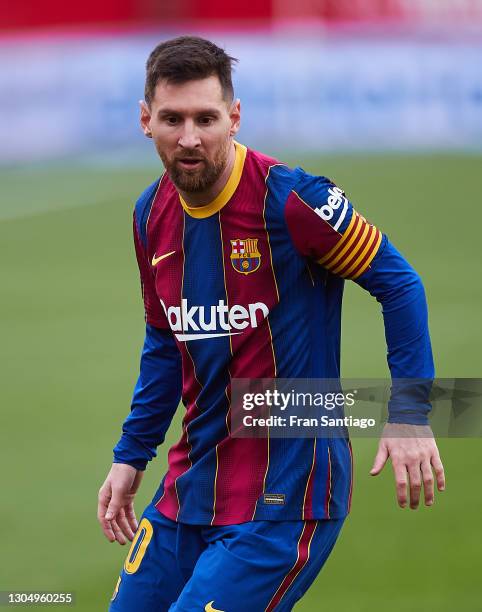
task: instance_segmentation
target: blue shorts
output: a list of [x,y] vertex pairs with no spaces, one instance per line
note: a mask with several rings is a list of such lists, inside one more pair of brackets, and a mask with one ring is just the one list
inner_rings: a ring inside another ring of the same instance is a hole
[[163,516],[151,503],[145,511],[125,562],[110,604],[110,612],[237,612],[288,611],[303,596],[320,571],[335,543],[345,519],[294,521],[255,521],[227,526],[192,525],[175,522]]

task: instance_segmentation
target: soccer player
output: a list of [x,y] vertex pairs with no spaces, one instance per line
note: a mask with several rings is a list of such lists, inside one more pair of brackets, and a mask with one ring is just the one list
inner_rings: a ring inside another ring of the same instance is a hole
[[[135,205],[133,231],[145,308],[146,332],[139,377],[111,469],[99,493],[98,518],[107,539],[121,543],[133,540],[110,605],[113,611],[290,611],[316,578],[333,547],[350,507],[352,484],[352,453],[348,438],[257,439],[230,436],[231,381],[237,378],[340,378],[340,323],[344,279],[351,279],[372,294],[382,305],[391,377],[429,379],[434,376],[424,291],[420,278],[380,231],[355,210],[343,191],[323,176],[311,176],[234,141],[240,125],[240,100],[234,99],[231,72],[234,60],[210,41],[195,37],[182,37],[159,44],[148,58],[145,97],[141,104],[141,126],[146,136],[152,138],[166,172],[143,192]],[[426,505],[434,501],[434,469],[439,490],[444,488],[444,472],[433,436],[417,437],[416,432],[428,430],[428,400],[409,405],[395,401],[390,404],[389,419],[371,473],[378,474],[390,456],[393,465],[399,506],[418,507],[423,482]],[[185,409],[180,440],[168,452],[168,470],[138,526],[132,504],[148,461],[155,456],[181,399]]]

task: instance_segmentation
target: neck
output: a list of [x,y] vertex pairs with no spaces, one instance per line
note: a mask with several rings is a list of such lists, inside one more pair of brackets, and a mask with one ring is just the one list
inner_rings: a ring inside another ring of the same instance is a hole
[[235,145],[233,141],[231,141],[226,165],[216,182],[208,189],[204,191],[195,193],[179,190],[179,192],[186,203],[192,207],[198,207],[203,206],[212,201],[220,194],[228,181],[233,169],[235,161]]

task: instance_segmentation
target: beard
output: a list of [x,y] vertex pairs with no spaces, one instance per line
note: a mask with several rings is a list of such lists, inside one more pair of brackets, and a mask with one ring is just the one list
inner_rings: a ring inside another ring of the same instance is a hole
[[[229,152],[230,140],[228,140],[226,144],[217,150],[212,161],[207,158],[194,149],[186,149],[180,154],[170,159],[163,153],[159,151],[160,156],[164,166],[172,182],[180,190],[189,193],[200,193],[212,187],[220,177],[226,166]],[[202,160],[201,167],[191,170],[182,168],[177,164],[180,159],[185,160],[189,159]]]

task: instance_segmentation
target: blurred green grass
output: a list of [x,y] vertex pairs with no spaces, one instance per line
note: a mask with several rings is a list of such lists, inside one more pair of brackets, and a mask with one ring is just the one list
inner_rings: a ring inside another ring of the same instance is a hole
[[[111,449],[117,439],[135,381],[143,335],[143,316],[137,272],[131,241],[131,216],[134,199],[156,176],[156,169],[94,168],[67,165],[1,171],[2,197],[0,216],[2,426],[0,433],[2,472],[0,590],[14,589],[73,590],[77,595],[77,611],[105,610],[127,549],[105,542],[96,521],[96,494],[111,462]],[[296,609],[304,612],[334,608],[345,612],[386,611],[398,612],[480,610],[480,509],[482,505],[479,470],[482,459],[481,440],[439,440],[447,473],[448,489],[430,510],[402,511],[396,506],[390,467],[376,480],[368,476],[377,441],[356,439],[354,507],[332,556],[313,587]],[[423,276],[429,302],[431,330],[438,377],[480,377],[481,305],[479,226],[482,216],[479,205],[481,157],[471,156],[389,156],[304,158],[301,162],[307,170],[329,176],[345,189],[360,212],[384,231]],[[342,370],[345,377],[387,377],[382,319],[376,302],[357,287],[348,283],[344,304]],[[137,501],[138,514],[149,501],[165,469],[167,446],[179,438],[180,410],[156,461],[149,468]]]

